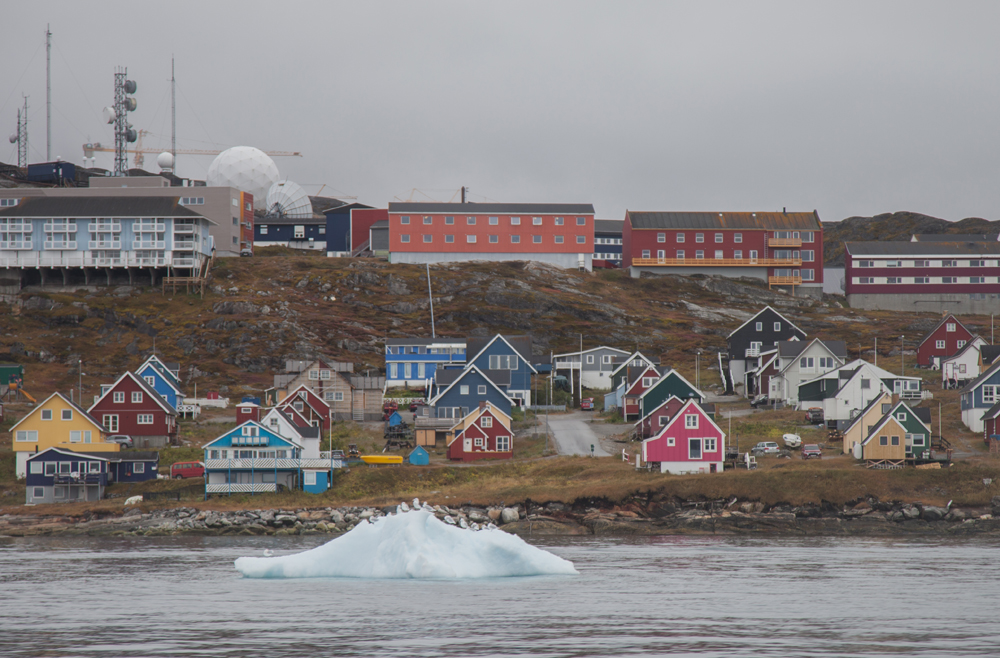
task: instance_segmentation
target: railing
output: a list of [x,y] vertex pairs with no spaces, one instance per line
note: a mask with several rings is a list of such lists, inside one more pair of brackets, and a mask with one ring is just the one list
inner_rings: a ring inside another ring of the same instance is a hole
[[745,357],[760,357],[760,348],[745,348]]
[[77,230],[77,224],[74,222],[46,222],[44,225],[44,231],[51,233],[75,233]]
[[77,250],[77,241],[62,241],[46,240],[43,247],[47,250]]
[[144,233],[165,232],[166,228],[165,223],[143,223],[135,222],[132,226],[133,233]]
[[220,484],[206,484],[206,493],[254,493],[277,492],[277,483],[222,483]]
[[33,230],[33,225],[29,222],[22,222],[10,221],[7,223],[0,222],[0,228],[3,232],[24,233],[31,233]]
[[802,264],[801,258],[782,259],[772,258],[723,259],[711,258],[635,258],[632,264],[636,266],[669,266],[678,267],[682,266],[695,267],[732,267],[741,266],[764,267],[787,267],[798,266]]
[[178,268],[190,268],[195,267],[195,258],[181,258],[173,257],[172,260],[172,266]]
[[196,227],[192,224],[174,224],[174,234],[194,234]]
[[132,244],[132,250],[161,250],[165,249],[165,241],[146,241],[134,240]]
[[190,251],[194,250],[196,242],[192,241],[181,241],[175,240],[173,244],[173,250],[178,251]]
[[105,242],[92,240],[88,242],[88,248],[92,250],[120,250],[123,244],[119,241]]
[[922,399],[922,391],[918,390],[906,390],[899,393],[900,397],[903,399],[917,400]]
[[93,222],[88,226],[88,231],[92,233],[117,233],[121,232],[122,228],[121,224],[117,222]]
[[33,243],[30,239],[26,241],[14,241],[0,242],[0,250],[31,250],[33,247]]
[[[195,267],[202,261],[202,257],[168,258],[164,256],[150,257],[139,257],[130,253],[116,257],[98,256],[90,252],[53,250],[52,252],[28,251],[10,254],[0,254],[0,267],[108,267],[165,267],[171,265],[178,267]],[[0,249],[4,249],[1,242]]]
[[244,470],[248,470],[252,469],[257,470],[281,470],[296,469],[300,467],[301,459],[294,459],[282,458],[276,459],[272,458],[240,459],[232,458],[234,459],[206,459],[204,463],[206,468],[212,470],[225,470],[229,469]]
[[799,238],[781,238],[767,237],[767,244],[771,247],[801,247],[803,241]]
[[65,473],[53,475],[54,484],[105,484],[104,473]]
[[801,276],[770,276],[768,280],[769,285],[799,285],[803,282]]

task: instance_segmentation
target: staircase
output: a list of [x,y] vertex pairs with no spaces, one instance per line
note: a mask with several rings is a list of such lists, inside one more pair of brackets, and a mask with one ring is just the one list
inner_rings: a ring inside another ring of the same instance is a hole
[[359,409],[355,407],[352,411],[352,419],[357,422],[362,422],[364,419],[364,412],[363,408]]

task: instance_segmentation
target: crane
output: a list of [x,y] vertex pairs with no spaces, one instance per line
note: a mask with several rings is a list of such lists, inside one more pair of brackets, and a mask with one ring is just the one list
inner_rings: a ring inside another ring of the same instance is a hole
[[[128,149],[134,153],[134,166],[140,169],[144,163],[144,154],[148,153],[152,154],[162,152],[166,149],[158,148],[144,148],[142,144],[143,136],[151,133],[145,130],[138,130],[138,138],[134,147]],[[115,152],[114,146],[103,146],[99,142],[83,144],[84,158],[93,158],[94,152]],[[210,155],[214,156],[219,154],[223,151],[217,150],[187,149],[177,149],[175,154],[194,155]],[[264,151],[268,156],[295,157],[302,157],[301,152],[283,151]]]

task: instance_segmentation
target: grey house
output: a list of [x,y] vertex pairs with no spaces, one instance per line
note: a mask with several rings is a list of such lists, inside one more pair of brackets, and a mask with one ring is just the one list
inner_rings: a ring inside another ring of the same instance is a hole
[[602,346],[586,350],[554,355],[553,360],[553,366],[557,374],[565,374],[573,381],[581,381],[583,387],[601,390],[610,390],[612,386],[611,375],[629,354],[627,351],[607,346]]

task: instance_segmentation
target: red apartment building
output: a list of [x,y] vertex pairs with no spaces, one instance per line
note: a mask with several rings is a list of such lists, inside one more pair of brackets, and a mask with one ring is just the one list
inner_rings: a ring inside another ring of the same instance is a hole
[[390,263],[427,263],[478,260],[504,261],[515,260],[531,260],[545,262],[561,267],[591,270],[594,250],[594,209],[592,204],[442,203],[390,203],[388,208]]
[[748,277],[764,280],[772,287],[786,289],[802,295],[821,297],[823,280],[823,240],[822,225],[817,213],[787,212],[643,212],[627,211],[623,231],[623,267],[628,267],[632,276],[637,277],[643,272],[659,274],[707,274],[719,276]]

